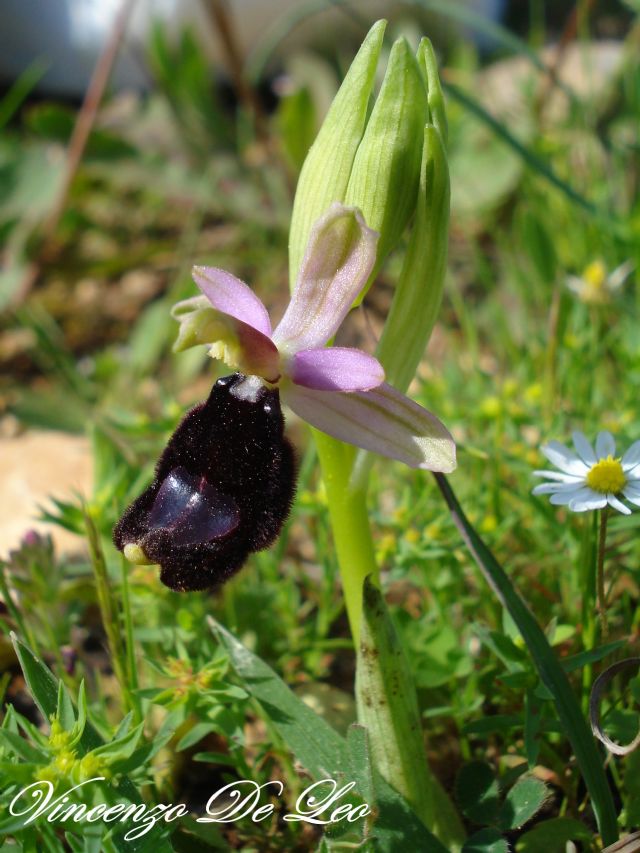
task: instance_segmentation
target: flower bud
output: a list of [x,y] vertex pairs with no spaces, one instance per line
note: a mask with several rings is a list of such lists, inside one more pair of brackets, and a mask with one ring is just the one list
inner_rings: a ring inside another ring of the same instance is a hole
[[377,98],[354,162],[344,203],[360,208],[368,226],[380,233],[375,269],[357,301],[361,301],[381,264],[400,238],[414,210],[417,196],[423,140],[423,128],[429,116],[426,89],[421,71],[405,39],[401,38],[394,43],[381,89]]
[[415,212],[421,185],[421,158],[423,154],[425,124],[431,124],[445,141],[447,131],[443,97],[438,77],[436,60],[430,41],[423,38],[415,58],[404,38],[398,39],[392,47],[382,85],[368,117],[367,110],[386,22],[380,21],[371,29],[346,76],[303,166],[295,198],[290,234],[290,281],[295,283],[312,223],[333,203],[338,202],[360,210],[368,227],[380,233],[374,269],[354,304],[359,304],[384,260],[397,244]]
[[370,30],[355,58],[331,106],[315,141],[308,153],[300,173],[292,214],[289,243],[290,287],[294,286],[313,225],[327,210],[333,202],[344,202],[354,160],[365,129],[369,100],[373,87],[378,59],[387,21],[378,21]]
[[446,268],[450,190],[448,164],[441,136],[436,126],[429,124],[425,127],[419,190],[414,221],[402,269],[376,354],[385,369],[388,382],[401,391],[405,391],[414,375],[429,339],[441,302]]

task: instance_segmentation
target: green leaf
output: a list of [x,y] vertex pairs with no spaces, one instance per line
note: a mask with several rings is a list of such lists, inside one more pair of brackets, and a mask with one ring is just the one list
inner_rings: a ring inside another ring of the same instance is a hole
[[498,782],[492,769],[486,762],[475,761],[463,766],[457,776],[455,788],[456,799],[465,816],[476,823],[486,825],[494,821],[498,812],[500,791]]
[[47,764],[49,761],[48,753],[33,746],[20,735],[5,729],[0,729],[0,745],[5,747],[11,751],[14,755],[21,758],[25,761],[34,764]]
[[[49,720],[56,712],[58,701],[58,685],[52,673],[44,663],[34,655],[30,648],[12,632],[11,638],[28,687],[35,702],[45,719]],[[167,832],[164,827],[157,825],[143,837],[129,841],[124,841],[121,833],[114,838],[114,844],[121,853],[144,853],[150,846],[154,847],[153,853],[163,853],[172,849],[160,838]],[[78,743],[79,753],[83,755],[92,750],[97,750],[104,745],[102,739],[90,722],[87,722]],[[123,777],[115,787],[116,792],[133,803],[140,804],[144,801],[140,793],[127,777]]]
[[46,665],[36,657],[33,653],[13,632],[11,638],[29,690],[39,710],[47,721],[55,714],[58,706],[58,683]]
[[539,741],[538,736],[540,731],[541,721],[541,711],[539,703],[536,698],[532,690],[528,690],[525,695],[525,709],[524,732],[525,750],[529,767],[533,768],[536,764],[539,751]]
[[[416,693],[407,661],[380,590],[366,578],[363,590],[363,609],[356,672],[356,694],[359,720],[369,731],[370,747],[375,766],[385,779],[405,797],[425,824],[451,849],[462,844],[464,833],[460,822],[452,808],[445,812],[436,811],[433,790],[435,781],[426,757]],[[450,826],[446,821],[452,818]]]
[[640,750],[637,750],[625,757],[624,762],[625,767],[624,786],[626,793],[626,799],[625,804],[628,824],[631,826],[636,826],[640,825]]
[[607,657],[620,648],[626,645],[626,641],[616,641],[570,656],[561,660],[561,664],[564,670],[569,673],[581,669],[589,664],[597,662]]
[[2,129],[11,119],[34,87],[46,72],[47,68],[47,64],[42,58],[38,58],[29,65],[12,84],[10,88],[0,102],[0,129]]
[[69,732],[73,729],[76,721],[72,700],[62,680],[60,680],[58,686],[58,696],[56,712],[56,717],[64,731]]
[[200,742],[206,735],[215,730],[216,726],[209,722],[202,722],[195,725],[181,738],[176,747],[176,751],[180,752]]
[[488,828],[480,831],[469,838],[463,846],[462,853],[509,853],[509,845],[502,837],[498,830],[492,828]]
[[143,731],[144,723],[141,723],[132,729],[123,736],[113,740],[93,750],[93,755],[106,759],[109,766],[129,757],[133,753],[137,746]]
[[556,853],[565,853],[569,841],[578,842],[582,841],[587,842],[594,840],[591,831],[579,821],[571,818],[562,817],[545,821],[538,824],[519,838],[516,847],[517,853]]
[[375,792],[373,776],[373,768],[369,746],[369,735],[367,730],[364,726],[354,723],[348,728],[346,742],[348,758],[351,774],[357,783],[357,788],[365,802],[371,806],[375,805]]
[[[337,781],[342,778],[348,779],[351,765],[346,741],[320,717],[298,699],[269,666],[247,649],[219,623],[210,617],[208,621],[212,630],[228,653],[232,666],[246,689],[260,704],[264,712],[298,760],[316,780],[331,778]],[[377,850],[381,853],[396,853],[400,848],[428,851],[432,853],[447,853],[447,849],[424,826],[406,802],[377,772],[373,773],[377,815],[371,832],[376,837]]]
[[498,816],[498,824],[504,830],[518,829],[531,819],[542,807],[549,795],[549,791],[542,781],[534,777],[529,776],[520,779],[507,793]]

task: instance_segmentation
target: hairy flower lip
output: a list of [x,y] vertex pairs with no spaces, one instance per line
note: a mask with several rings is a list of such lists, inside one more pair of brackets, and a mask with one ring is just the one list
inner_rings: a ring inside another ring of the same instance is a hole
[[160,564],[162,583],[177,591],[205,589],[219,585],[242,566],[249,554],[269,546],[279,533],[290,509],[295,489],[295,458],[292,447],[285,435],[279,392],[258,383],[252,396],[234,393],[253,379],[237,373],[217,380],[206,401],[196,406],[186,414],[172,435],[157,463],[153,481],[124,512],[114,530],[114,544],[132,562],[139,564]]

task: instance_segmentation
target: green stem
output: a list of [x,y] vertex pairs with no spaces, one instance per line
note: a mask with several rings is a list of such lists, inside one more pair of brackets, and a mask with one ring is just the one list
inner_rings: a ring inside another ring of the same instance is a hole
[[379,576],[374,553],[366,501],[366,484],[354,488],[349,484],[355,454],[352,448],[314,429],[314,437],[318,451],[328,501],[331,524],[341,575],[346,608],[353,639],[357,646],[360,633],[364,579],[368,576],[377,584]]
[[143,717],[140,701],[134,692],[139,688],[138,672],[136,660],[133,624],[128,579],[130,564],[123,556],[121,562],[121,579],[122,603],[125,633],[127,673],[134,713],[135,723],[139,723]]
[[607,610],[605,590],[604,567],[608,515],[608,507],[605,506],[600,512],[596,576],[597,596],[597,606],[601,627],[601,638],[604,642],[608,635]]
[[604,845],[612,845],[618,838],[616,810],[599,751],[565,673],[540,626],[525,602],[516,590],[502,567],[477,533],[466,517],[446,477],[441,474],[434,474],[435,478],[461,536],[489,585],[517,625],[542,682],[552,694],[557,713],[572,747],[590,797]]
[[[583,542],[580,551],[581,570],[578,574],[582,579],[582,639],[584,651],[590,651],[596,646],[596,623],[593,604],[596,596],[596,565],[595,552],[596,530],[596,516],[589,514],[585,519],[585,524],[583,534]],[[583,669],[582,678],[583,695],[582,700],[583,714],[588,715],[589,700],[593,679],[593,664],[588,662]]]
[[0,561],[0,594],[10,615],[12,616],[19,631],[36,653],[38,653],[38,645],[35,637],[30,628],[22,617],[20,611],[15,605],[6,580],[5,572],[6,564],[4,561]]
[[109,578],[99,535],[93,520],[86,510],[84,518],[90,554],[90,558],[96,584],[97,597],[104,629],[106,634],[113,670],[122,690],[123,703],[125,710],[133,710],[136,706],[131,693],[127,676],[127,663],[122,644],[119,627],[119,620],[116,607],[113,600]]
[[[462,848],[463,829],[454,807],[432,773],[426,758],[414,683],[408,665],[400,662],[404,660],[400,639],[393,628],[380,592],[375,599],[382,614],[376,623],[379,630],[371,630],[372,606],[367,611],[369,623],[363,623],[363,592],[368,588],[370,601],[379,583],[379,573],[376,564],[366,500],[366,477],[354,487],[352,479],[356,450],[314,429],[314,435],[328,501],[331,525],[341,574],[344,598],[354,643],[358,652],[356,687],[359,721],[368,728],[374,762],[383,776],[407,799],[427,828],[446,844],[449,850],[458,851]],[[398,687],[401,670],[405,675],[401,690]],[[365,578],[374,584],[365,586]]]

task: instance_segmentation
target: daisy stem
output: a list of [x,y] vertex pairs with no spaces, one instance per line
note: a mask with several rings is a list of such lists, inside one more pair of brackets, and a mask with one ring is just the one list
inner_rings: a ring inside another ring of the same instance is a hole
[[[584,650],[589,651],[595,647],[596,639],[596,622],[594,610],[594,604],[596,597],[596,558],[597,516],[593,514],[587,514],[584,519],[583,538],[580,550],[579,576],[582,589],[582,638]],[[583,667],[582,680],[582,705],[585,716],[588,712],[589,699],[593,678],[593,663],[588,663]]]
[[608,514],[608,508],[606,505],[600,512],[596,576],[597,590],[597,607],[601,625],[601,639],[606,640],[608,634],[607,611],[604,574],[604,566],[607,528]]

